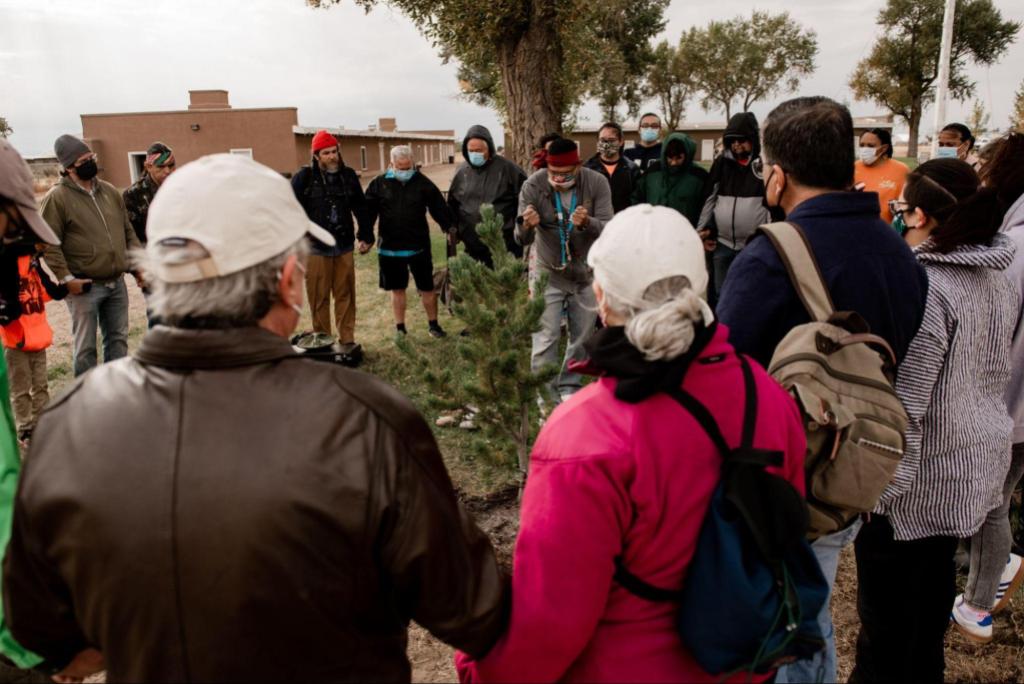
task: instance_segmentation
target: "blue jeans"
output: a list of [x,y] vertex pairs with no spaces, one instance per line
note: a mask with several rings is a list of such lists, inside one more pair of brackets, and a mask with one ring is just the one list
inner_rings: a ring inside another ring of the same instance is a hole
[[68,295],[65,300],[68,306],[72,323],[74,355],[74,376],[79,376],[97,365],[97,329],[102,333],[103,361],[107,362],[127,356],[129,323],[128,312],[129,304],[127,288],[123,278],[104,284],[94,283],[90,291],[79,295]]
[[568,371],[569,360],[580,360],[585,356],[583,345],[595,328],[597,315],[595,295],[590,285],[571,284],[565,289],[549,283],[544,291],[545,307],[541,319],[541,327],[532,337],[531,369],[535,371],[547,365],[559,365],[559,348],[563,310],[567,313],[569,338],[564,358],[561,362],[559,375],[552,381],[548,398],[557,403],[561,397],[574,393],[582,387],[582,380],[579,374]]
[[779,668],[775,680],[777,684],[815,682],[837,682],[837,667],[835,641],[830,606],[832,592],[836,577],[840,555],[843,548],[853,542],[863,522],[859,519],[850,527],[835,533],[818,538],[811,545],[829,587],[829,595],[818,616],[819,625],[826,642],[826,647],[812,658],[796,662]]
[[711,256],[712,275],[712,281],[714,286],[716,297],[720,297],[728,271],[731,265],[740,252],[740,250],[735,250],[728,247],[719,242]]

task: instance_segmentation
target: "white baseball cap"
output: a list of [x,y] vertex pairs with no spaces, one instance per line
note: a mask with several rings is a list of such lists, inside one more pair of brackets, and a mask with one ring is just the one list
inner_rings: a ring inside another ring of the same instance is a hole
[[[165,282],[190,282],[231,274],[264,262],[281,253],[307,234],[328,245],[335,245],[335,240],[330,233],[311,221],[296,198],[289,182],[275,171],[244,156],[232,154],[217,154],[203,157],[183,166],[165,180],[150,206],[147,221],[147,237],[155,276]],[[162,264],[152,249],[166,239],[192,240],[203,246],[209,254],[208,258],[184,264]]]
[[[694,291],[703,299],[708,281],[708,277],[702,241],[688,219],[677,211],[667,207],[643,204],[630,207],[615,215],[589,250],[588,261],[601,288],[625,303],[636,308],[642,308],[644,294],[652,284],[669,277],[682,276],[688,279]],[[709,309],[704,316],[708,320]]]

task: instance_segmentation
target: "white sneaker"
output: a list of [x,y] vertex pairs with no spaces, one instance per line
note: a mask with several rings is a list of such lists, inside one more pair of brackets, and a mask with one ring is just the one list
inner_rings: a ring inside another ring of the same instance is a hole
[[962,593],[956,597],[949,618],[956,628],[968,639],[977,643],[989,643],[993,637],[993,620],[991,614],[987,612],[976,611],[965,604]]
[[1024,580],[1024,559],[1019,555],[1011,553],[1001,576],[995,599],[995,604],[991,612],[995,614],[1007,608],[1013,595]]

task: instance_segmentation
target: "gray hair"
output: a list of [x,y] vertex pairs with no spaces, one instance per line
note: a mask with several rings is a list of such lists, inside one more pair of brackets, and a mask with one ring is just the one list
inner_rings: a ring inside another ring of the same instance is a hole
[[604,295],[607,306],[614,312],[625,319],[625,334],[629,342],[650,361],[667,360],[675,358],[688,351],[695,337],[697,323],[703,322],[703,308],[700,298],[692,288],[688,279],[682,276],[673,276],[655,282],[646,289],[643,296],[643,307],[634,307],[616,299],[615,295],[605,290]]
[[162,281],[154,270],[155,262],[169,266],[185,264],[210,257],[207,250],[197,242],[189,240],[180,245],[150,245],[146,250],[133,250],[132,255],[133,264],[140,269],[151,292],[147,302],[151,314],[167,325],[188,328],[223,329],[254,326],[266,315],[278,300],[278,287],[283,267],[289,256],[295,255],[303,262],[309,253],[309,241],[304,237],[284,251],[266,261],[231,274],[191,282],[175,283]]
[[414,155],[410,146],[406,145],[399,145],[392,148],[390,152],[390,157],[392,164],[400,159],[405,159],[414,160]]

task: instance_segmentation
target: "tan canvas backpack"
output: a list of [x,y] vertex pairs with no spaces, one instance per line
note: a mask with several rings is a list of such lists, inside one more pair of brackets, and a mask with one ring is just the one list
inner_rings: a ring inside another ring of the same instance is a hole
[[904,453],[907,415],[893,387],[896,358],[888,342],[870,332],[866,321],[856,312],[836,312],[823,277],[804,234],[797,224],[782,222],[763,225],[760,229],[772,242],[786,267],[792,284],[812,320],[791,330],[775,349],[768,371],[797,401],[803,416],[807,439],[805,464],[810,518],[809,537],[814,538],[843,529],[860,514],[872,510],[891,479]]

